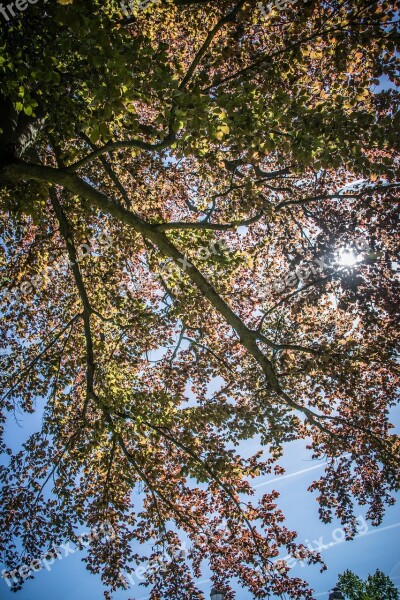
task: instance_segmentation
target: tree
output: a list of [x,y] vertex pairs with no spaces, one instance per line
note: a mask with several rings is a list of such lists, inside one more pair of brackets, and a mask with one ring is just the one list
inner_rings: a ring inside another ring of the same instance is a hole
[[[34,5],[2,23],[0,101],[1,316],[2,428],[12,414],[43,412],[42,427],[17,452],[1,443],[10,463],[1,469],[3,511],[0,518],[1,546],[8,570],[32,559],[65,539],[75,540],[77,526],[110,523],[117,535],[112,541],[94,540],[88,550],[87,567],[112,590],[124,584],[120,575],[145,556],[134,553],[132,542],[153,542],[152,558],[167,557],[146,574],[154,598],[202,598],[194,580],[206,560],[213,571],[213,583],[233,599],[228,577],[235,577],[257,598],[289,593],[291,598],[312,597],[306,583],[290,576],[286,563],[274,562],[282,550],[316,563],[320,558],[295,542],[296,535],[284,526],[275,491],[252,503],[252,477],[284,471],[279,463],[286,442],[305,438],[314,459],[326,460],[325,474],[310,487],[318,493],[320,517],[325,523],[338,516],[350,540],[355,532],[354,499],[369,506],[367,516],[377,526],[399,485],[399,437],[391,432],[390,409],[396,404],[399,381],[396,323],[399,316],[399,281],[396,273],[399,154],[399,92],[376,88],[382,76],[398,86],[396,2],[353,0],[288,4],[265,14],[255,2],[238,1],[162,0],[127,16],[112,1],[91,0]],[[250,459],[242,455],[243,442],[258,435],[263,449]],[[188,557],[177,555],[180,534],[191,542]]]
[[378,569],[373,575],[368,575],[367,581],[362,581],[359,577],[349,570],[347,570],[339,576],[339,585],[342,592],[351,600],[398,600],[399,594],[391,579]]

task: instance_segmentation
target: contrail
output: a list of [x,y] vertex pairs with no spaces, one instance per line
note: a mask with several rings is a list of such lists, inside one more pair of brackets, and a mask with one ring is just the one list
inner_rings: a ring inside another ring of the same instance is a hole
[[300,470],[296,472],[278,477],[252,486],[255,489],[261,487],[262,487],[271,483],[278,482],[288,478],[294,477],[316,469],[318,469],[326,465],[327,463],[328,462],[324,462],[305,469]]

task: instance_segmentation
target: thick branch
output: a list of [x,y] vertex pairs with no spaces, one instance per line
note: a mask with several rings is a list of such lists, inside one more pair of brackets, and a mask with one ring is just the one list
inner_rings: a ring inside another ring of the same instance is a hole
[[[260,366],[267,381],[268,388],[276,393],[291,407],[304,413],[311,422],[311,411],[291,400],[280,386],[278,379],[271,362],[258,347],[259,332],[249,329],[243,321],[235,313],[194,265],[188,264],[185,256],[172,244],[164,233],[156,231],[153,227],[128,210],[97,190],[74,174],[68,173],[64,170],[59,170],[48,167],[32,165],[23,163],[16,163],[3,169],[2,176],[17,182],[23,178],[50,182],[61,185],[85,199],[91,205],[110,214],[124,223],[132,227],[143,236],[154,243],[161,253],[172,258],[180,269],[185,264],[185,274],[189,277],[196,287],[233,329],[237,334],[242,344]],[[326,433],[330,433],[313,419],[313,424]]]
[[93,345],[93,340],[91,330],[90,318],[93,311],[92,310],[77,260],[77,254],[73,240],[72,232],[67,219],[61,206],[58,200],[56,191],[52,190],[50,194],[51,201],[60,226],[60,232],[66,243],[68,253],[72,266],[72,271],[81,301],[83,305],[83,316],[86,347],[86,397],[83,412],[83,416],[85,414],[89,399],[94,396],[94,379],[95,365]]

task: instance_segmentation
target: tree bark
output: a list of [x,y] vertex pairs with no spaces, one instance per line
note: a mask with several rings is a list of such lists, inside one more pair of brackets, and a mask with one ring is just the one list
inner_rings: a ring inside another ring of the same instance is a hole
[[0,166],[5,166],[14,162],[16,155],[16,134],[18,122],[18,114],[11,100],[0,93]]
[[44,124],[45,118],[38,110],[35,117],[27,116],[24,112],[18,113],[12,100],[0,93],[0,168],[13,163],[16,159],[21,158],[32,145]]

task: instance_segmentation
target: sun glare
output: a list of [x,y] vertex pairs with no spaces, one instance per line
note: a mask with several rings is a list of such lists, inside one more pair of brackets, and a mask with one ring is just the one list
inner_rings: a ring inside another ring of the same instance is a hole
[[341,251],[339,254],[338,259],[338,263],[342,266],[354,266],[359,260],[359,256],[358,256],[351,251]]

